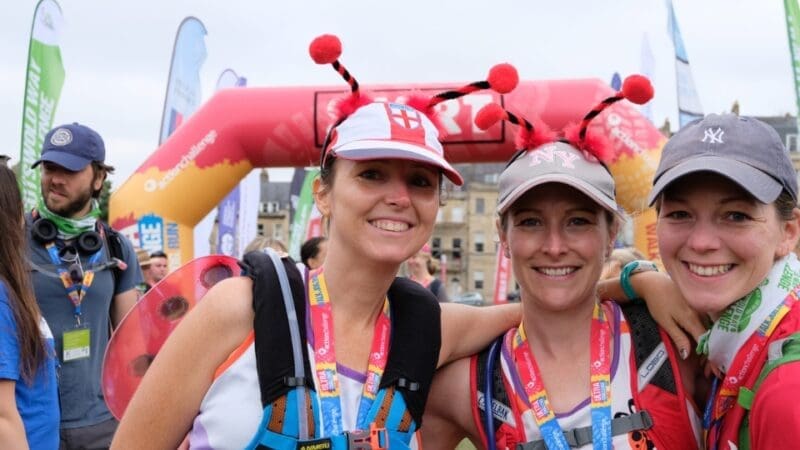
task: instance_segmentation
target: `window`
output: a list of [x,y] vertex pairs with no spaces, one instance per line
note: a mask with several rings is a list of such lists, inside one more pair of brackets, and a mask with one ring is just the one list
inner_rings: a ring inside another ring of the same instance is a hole
[[264,236],[264,228],[265,228],[263,223],[258,223],[257,226],[257,235],[262,236]]
[[261,202],[259,206],[260,206],[260,213],[265,214],[274,214],[279,212],[280,206],[279,202],[273,201],[269,201],[267,202]]
[[451,221],[453,222],[460,223],[464,221],[464,209],[461,207],[453,207],[451,211]]
[[273,226],[273,239],[283,241],[283,224],[281,223],[275,223]]
[[786,135],[786,140],[785,144],[787,149],[791,152],[797,152],[798,150],[798,136],[799,135],[790,133]]
[[482,290],[484,286],[484,275],[483,271],[476,271],[473,273],[474,285],[474,289],[478,290]]
[[484,233],[482,232],[476,232],[473,237],[473,238],[475,245],[475,252],[479,253],[483,253],[484,251]]
[[461,238],[453,238],[452,240],[453,254],[453,258],[456,259],[460,259],[461,257]]
[[476,214],[484,214],[485,208],[485,199],[482,197],[479,197],[475,198],[475,210]]
[[441,253],[441,238],[437,237],[433,237],[435,238],[432,238],[431,251],[433,257],[437,259],[440,257]]

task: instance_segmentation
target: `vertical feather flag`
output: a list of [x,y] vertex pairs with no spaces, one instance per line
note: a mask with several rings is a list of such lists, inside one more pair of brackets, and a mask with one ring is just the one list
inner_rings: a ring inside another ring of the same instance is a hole
[[59,45],[60,34],[63,23],[62,11],[54,0],[41,0],[37,5],[34,15],[30,40],[24,102],[20,158],[20,187],[25,207],[28,211],[36,205],[40,186],[40,170],[31,169],[31,165],[39,158],[45,134],[52,128],[53,121],[65,76]]

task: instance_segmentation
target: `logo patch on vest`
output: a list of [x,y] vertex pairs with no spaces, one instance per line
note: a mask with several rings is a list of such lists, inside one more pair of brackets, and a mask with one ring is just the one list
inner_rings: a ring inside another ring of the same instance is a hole
[[333,449],[331,440],[328,438],[319,439],[300,442],[298,442],[296,449],[299,450],[329,450]]

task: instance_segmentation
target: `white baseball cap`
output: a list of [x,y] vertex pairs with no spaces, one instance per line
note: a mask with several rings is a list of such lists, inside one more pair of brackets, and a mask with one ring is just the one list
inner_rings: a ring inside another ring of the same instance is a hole
[[463,185],[463,177],[445,160],[443,147],[439,140],[438,130],[431,120],[423,113],[408,105],[388,102],[373,102],[359,108],[332,130],[326,153],[345,159],[359,161],[381,159],[404,159],[429,164],[442,170],[446,177],[456,185]]

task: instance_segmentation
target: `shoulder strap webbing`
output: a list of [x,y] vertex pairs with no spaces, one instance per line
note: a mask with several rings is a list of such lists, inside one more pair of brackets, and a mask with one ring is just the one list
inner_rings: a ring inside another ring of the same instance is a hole
[[[109,256],[109,260],[115,258],[125,262],[123,251],[123,246],[120,234],[109,225],[103,221],[98,219],[98,222],[104,233]],[[115,289],[122,274],[122,269],[116,264],[112,269],[113,280]]]
[[[294,388],[294,359],[291,345],[289,320],[282,298],[280,285],[275,267],[267,254],[261,251],[254,251],[245,255],[241,264],[245,272],[253,281],[254,337],[255,351],[262,405],[267,406],[282,397],[290,390]],[[287,273],[297,316],[297,322],[304,352],[304,373],[311,374],[307,356],[305,356],[306,344],[306,322],[305,287],[302,277],[290,257],[282,260]],[[306,387],[313,390],[313,381],[308,378],[302,381]]]
[[[629,326],[637,371],[641,375],[642,370],[649,370],[647,366],[652,360],[654,353],[663,348],[661,334],[655,321],[649,313],[645,305],[629,303],[621,306],[622,311]],[[677,395],[677,389],[675,375],[672,369],[672,365],[667,362],[668,358],[666,354],[659,360],[661,364],[655,373],[646,377],[650,379],[649,384],[656,386],[672,394]],[[665,342],[664,346],[670,344]],[[640,390],[644,386],[639,386]]]
[[417,283],[406,278],[396,278],[388,291],[392,320],[392,339],[386,368],[380,383],[381,389],[393,386],[402,394],[409,412],[417,425],[421,426],[422,416],[433,376],[437,365],[441,344],[440,306],[431,292]]
[[[502,344],[503,336],[501,335],[492,344],[477,355],[477,360],[475,366],[475,376],[478,402],[479,406],[478,411],[481,420],[478,425],[483,431],[482,435],[489,436],[494,434],[486,429],[487,418],[492,414],[493,431],[498,429],[502,423],[498,418],[493,416],[494,405],[500,405],[500,409],[511,410],[508,394],[503,383],[501,364],[500,359],[501,353],[499,349]],[[487,400],[484,393],[488,377],[491,377],[491,405],[487,405]],[[490,355],[493,356],[490,366],[489,361]],[[491,368],[491,374],[487,373]],[[482,409],[480,406],[481,402],[483,405]]]
[[768,349],[768,359],[761,371],[752,389],[744,387],[740,388],[737,401],[745,409],[750,410],[757,391],[766,378],[773,370],[782,365],[791,362],[800,361],[800,331],[781,339],[777,340],[770,343]]
[[[738,394],[737,399],[738,404],[746,410],[748,415],[752,407],[757,392],[761,385],[772,371],[781,365],[792,362],[800,361],[800,332],[796,332],[784,338],[776,340],[770,343],[768,349],[768,359],[761,371],[752,389],[741,387]],[[739,429],[739,440],[738,445],[741,450],[750,450],[750,436],[749,417],[746,415]]]
[[[441,344],[440,308],[432,294],[417,283],[403,278],[396,278],[388,292],[392,318],[392,339],[386,368],[380,382],[380,389],[391,388],[401,392],[411,417],[419,428],[433,375],[435,371]],[[262,404],[266,407],[274,402],[279,402],[293,386],[285,381],[292,379],[294,363],[292,355],[287,313],[281,300],[280,288],[275,269],[267,255],[262,252],[252,252],[247,254],[241,264],[247,276],[253,278],[253,293],[255,348]],[[305,373],[312,374],[306,350],[306,301],[305,284],[293,261],[284,257],[283,262],[288,275],[303,343]],[[314,389],[313,380],[307,378],[303,383],[310,389]],[[385,404],[380,409],[388,413],[389,405]],[[386,418],[377,417],[376,422],[381,423]],[[392,394],[383,397],[391,402]]]
[[[641,411],[630,415],[614,418],[611,423],[612,432],[612,436],[616,436],[629,433],[633,431],[646,430],[650,429],[653,425],[653,419],[647,411]],[[587,426],[563,431],[564,436],[571,448],[580,448],[593,442],[592,430],[592,426]],[[548,450],[544,440],[540,439],[535,441],[530,441],[516,446],[516,450]]]

